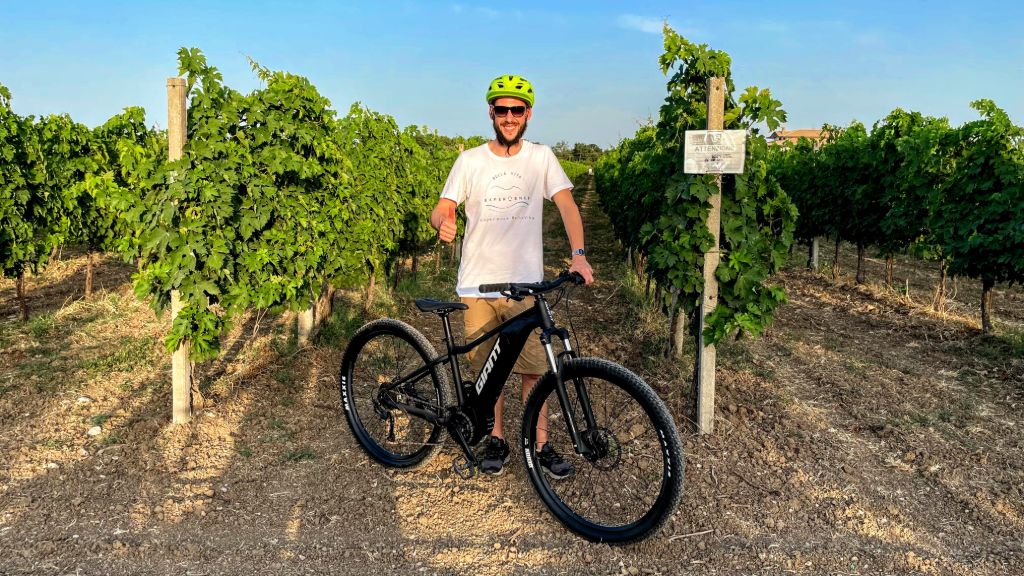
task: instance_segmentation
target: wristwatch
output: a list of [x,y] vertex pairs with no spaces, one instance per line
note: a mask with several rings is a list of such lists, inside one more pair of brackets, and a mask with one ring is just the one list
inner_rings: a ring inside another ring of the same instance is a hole
[[572,256],[584,256],[586,253],[585,249],[581,248],[577,249],[572,252]]

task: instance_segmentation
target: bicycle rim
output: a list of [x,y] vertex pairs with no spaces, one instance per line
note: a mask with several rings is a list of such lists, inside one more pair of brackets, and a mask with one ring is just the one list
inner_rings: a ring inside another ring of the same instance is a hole
[[[642,539],[654,533],[673,513],[681,491],[683,470],[682,452],[675,426],[663,403],[640,378],[618,365],[594,359],[583,359],[567,364],[564,376],[571,407],[580,433],[598,453],[589,460],[576,454],[567,430],[562,407],[557,397],[553,375],[546,376],[529,399],[524,420],[523,445],[528,461],[530,478],[538,493],[551,512],[571,530],[590,540],[606,542],[629,542]],[[547,442],[572,464],[574,471],[568,478],[556,480],[542,469],[535,446],[542,402],[548,406]],[[574,376],[583,382],[597,423],[595,428],[587,427],[573,381]]]
[[[425,365],[432,351],[423,349],[430,344],[417,342],[417,335],[383,321],[378,325],[356,335],[351,342],[342,371],[342,399],[347,419],[358,442],[373,457],[388,466],[410,468],[426,462],[437,450],[443,439],[443,428],[397,409],[388,409],[378,400],[382,387]],[[445,390],[435,371],[430,371],[419,379],[391,393],[399,400],[407,402],[414,397],[436,406],[444,406],[447,401]]]

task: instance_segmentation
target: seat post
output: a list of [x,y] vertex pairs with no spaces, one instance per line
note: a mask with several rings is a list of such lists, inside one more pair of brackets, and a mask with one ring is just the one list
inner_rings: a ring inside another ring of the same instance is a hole
[[454,342],[448,313],[439,314],[442,320],[444,334],[447,350],[450,354],[451,353]]
[[448,312],[439,314],[442,320],[446,347],[449,358],[449,363],[451,374],[454,380],[452,383],[455,389],[458,405],[461,406],[465,401],[464,393],[462,383],[462,377],[457,356],[452,352],[455,345]]

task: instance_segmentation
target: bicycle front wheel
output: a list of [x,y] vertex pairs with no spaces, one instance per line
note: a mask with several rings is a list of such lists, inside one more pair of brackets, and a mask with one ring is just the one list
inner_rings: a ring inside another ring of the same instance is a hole
[[[677,430],[665,405],[653,390],[638,376],[621,366],[604,360],[587,358],[569,361],[564,365],[562,377],[567,393],[567,405],[563,405],[557,394],[555,376],[549,372],[539,381],[527,400],[523,421],[523,445],[530,479],[541,499],[558,520],[574,532],[592,541],[622,543],[643,539],[657,531],[672,514],[681,494],[684,469],[682,449]],[[573,468],[566,478],[557,479],[542,466],[541,445],[547,436],[546,440]],[[567,429],[568,410],[590,455],[582,456],[576,453]],[[585,416],[588,411],[593,413],[594,423],[589,425]]]
[[355,334],[346,349],[341,369],[340,388],[343,407],[347,421],[357,441],[368,454],[386,466],[411,469],[424,465],[437,453],[444,439],[444,428],[399,409],[389,407],[386,401],[392,399],[409,404],[416,403],[427,405],[439,413],[451,402],[445,373],[438,369],[426,370],[420,377],[395,386],[395,384],[426,364],[437,355],[431,344],[413,327],[394,319],[380,319],[367,324]]

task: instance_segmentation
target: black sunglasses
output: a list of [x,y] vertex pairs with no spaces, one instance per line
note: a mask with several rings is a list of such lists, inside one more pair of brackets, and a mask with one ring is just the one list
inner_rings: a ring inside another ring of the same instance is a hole
[[497,117],[505,117],[510,111],[513,117],[518,118],[522,117],[526,114],[527,107],[522,105],[512,106],[493,105],[492,108]]

